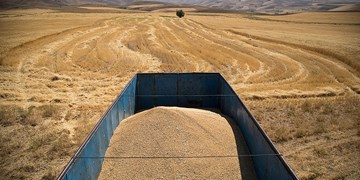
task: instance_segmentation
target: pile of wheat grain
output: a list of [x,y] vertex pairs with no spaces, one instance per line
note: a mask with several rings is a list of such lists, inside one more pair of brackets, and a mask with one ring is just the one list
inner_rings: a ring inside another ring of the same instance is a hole
[[[169,107],[157,107],[137,114],[122,121],[120,125],[116,130],[111,140],[102,169],[99,179],[190,179],[254,179],[255,173],[252,167],[251,159],[247,157],[217,157],[220,156],[236,156],[239,154],[248,154],[247,148],[244,142],[240,131],[231,119],[220,114],[205,110],[187,108]],[[120,157],[143,157],[141,158],[118,158]]]

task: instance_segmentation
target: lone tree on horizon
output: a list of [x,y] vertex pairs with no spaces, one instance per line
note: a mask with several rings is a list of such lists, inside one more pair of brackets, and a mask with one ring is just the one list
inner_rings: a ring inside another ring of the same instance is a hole
[[185,15],[184,11],[180,9],[181,10],[178,10],[176,11],[176,15],[180,18],[184,17]]

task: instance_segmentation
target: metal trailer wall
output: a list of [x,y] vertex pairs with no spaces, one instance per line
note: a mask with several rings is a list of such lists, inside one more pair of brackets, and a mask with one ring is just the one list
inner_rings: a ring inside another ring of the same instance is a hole
[[[223,114],[227,115],[235,121],[240,129],[242,133],[251,155],[256,173],[259,179],[269,179],[273,180],[284,179],[298,179],[295,174],[288,165],[274,145],[255,119],[254,117],[245,105],[238,96],[221,96],[220,103],[220,108]],[[220,94],[224,95],[229,94],[236,94],[231,87],[221,75],[220,88]]]
[[259,179],[297,179],[296,176],[259,125],[253,116],[223,77],[217,73],[149,73],[145,74],[141,73],[136,75],[117,98],[107,111],[57,179],[96,179],[100,172],[103,159],[98,157],[104,156],[114,130],[119,124],[121,120],[137,112],[159,106],[171,106],[220,109],[222,113],[232,118],[237,124],[242,132],[252,158],[255,170]]
[[219,93],[219,74],[215,73],[183,73],[179,74],[171,73],[154,73],[152,74],[138,74],[138,78],[136,92],[136,110],[139,111],[152,108],[158,106],[175,106],[182,107],[205,108],[212,108],[219,109],[219,97],[217,96]]
[[74,155],[61,173],[57,179],[73,180],[88,180],[97,179],[100,173],[102,164],[104,159],[100,157],[104,157],[110,141],[112,135],[114,131],[121,121],[122,120],[134,114],[135,110],[135,96],[136,80],[136,76],[131,80],[102,117]]

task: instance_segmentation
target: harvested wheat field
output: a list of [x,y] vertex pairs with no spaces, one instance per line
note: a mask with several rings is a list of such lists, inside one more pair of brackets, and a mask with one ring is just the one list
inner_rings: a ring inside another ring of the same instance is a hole
[[221,13],[187,12],[184,18],[176,18],[175,13],[132,11],[123,9],[93,8],[87,6],[82,8],[70,7],[47,9],[23,9],[1,10],[0,18],[0,179],[52,179],[57,176],[106,109],[136,72],[220,72],[247,105],[293,169],[301,179],[343,179],[360,179],[360,110],[360,37],[359,12],[314,12],[279,16]]
[[[152,109],[139,113],[122,121],[119,127],[115,131],[105,156],[105,160],[103,164],[99,179],[210,179],[256,179],[256,175],[250,157],[244,157],[238,158],[237,155],[249,155],[248,151],[240,130],[231,119],[211,111],[187,108],[169,107],[157,107]],[[124,158],[126,157],[138,157],[136,158]]]

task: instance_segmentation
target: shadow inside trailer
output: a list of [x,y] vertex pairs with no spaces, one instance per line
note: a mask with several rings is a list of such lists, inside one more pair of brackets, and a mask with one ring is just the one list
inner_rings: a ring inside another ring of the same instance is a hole
[[223,114],[218,110],[212,109],[205,109],[216,113],[220,115],[227,120],[228,123],[231,127],[234,135],[237,148],[237,152],[239,163],[241,175],[242,179],[250,180],[254,180],[258,179],[254,167],[252,159],[252,157],[249,152],[247,145],[245,141],[242,133],[240,129],[234,120],[227,116]]

